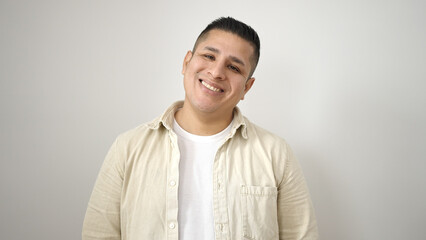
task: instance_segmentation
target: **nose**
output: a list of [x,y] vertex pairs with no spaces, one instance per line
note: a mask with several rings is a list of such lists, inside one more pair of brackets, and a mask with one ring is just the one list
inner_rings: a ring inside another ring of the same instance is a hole
[[212,63],[208,71],[212,78],[219,80],[223,80],[225,77],[225,71],[224,64],[218,61],[217,61],[213,63]]

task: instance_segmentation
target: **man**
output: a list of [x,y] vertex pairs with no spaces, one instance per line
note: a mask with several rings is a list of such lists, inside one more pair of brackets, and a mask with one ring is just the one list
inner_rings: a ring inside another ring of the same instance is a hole
[[200,34],[192,51],[188,51],[184,59],[182,73],[184,77],[185,99],[172,105],[163,115],[151,122],[140,126],[119,136],[111,148],[101,169],[88,206],[83,228],[83,239],[124,239],[128,240],[155,239],[203,240],[210,239],[318,239],[317,227],[308,191],[301,170],[290,149],[283,140],[249,122],[236,107],[253,85],[255,80],[252,76],[258,62],[260,43],[256,32],[250,26],[229,17],[216,19]]

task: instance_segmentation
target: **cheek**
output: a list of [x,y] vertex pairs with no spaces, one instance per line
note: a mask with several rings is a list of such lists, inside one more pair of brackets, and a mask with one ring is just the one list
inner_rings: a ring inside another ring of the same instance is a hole
[[205,62],[197,58],[193,58],[190,63],[189,66],[192,69],[196,69],[201,67],[206,64],[205,63]]
[[196,64],[188,64],[184,75],[186,77],[184,78],[189,80],[193,78],[195,74],[199,73],[198,72]]
[[240,80],[243,82],[234,85],[233,87],[235,91],[235,94],[239,96],[240,96],[244,95],[245,87],[245,82],[244,80]]

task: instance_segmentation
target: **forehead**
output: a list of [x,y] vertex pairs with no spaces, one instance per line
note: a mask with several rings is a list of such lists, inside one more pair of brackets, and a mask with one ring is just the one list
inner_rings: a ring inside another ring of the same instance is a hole
[[219,50],[221,54],[234,56],[245,59],[243,60],[249,63],[250,57],[254,54],[254,49],[252,45],[246,40],[233,33],[216,29],[214,29],[209,31],[206,35],[199,39],[195,49],[194,48],[195,52],[199,51],[207,47],[211,47],[215,48]]

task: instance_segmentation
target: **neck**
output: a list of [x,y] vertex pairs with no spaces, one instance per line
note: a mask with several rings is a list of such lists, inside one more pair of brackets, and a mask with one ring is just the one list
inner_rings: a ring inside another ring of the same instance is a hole
[[179,125],[186,131],[192,134],[203,136],[213,135],[220,132],[226,128],[232,122],[233,116],[233,112],[226,114],[218,114],[199,112],[194,111],[186,102],[181,109],[175,113],[175,118]]

